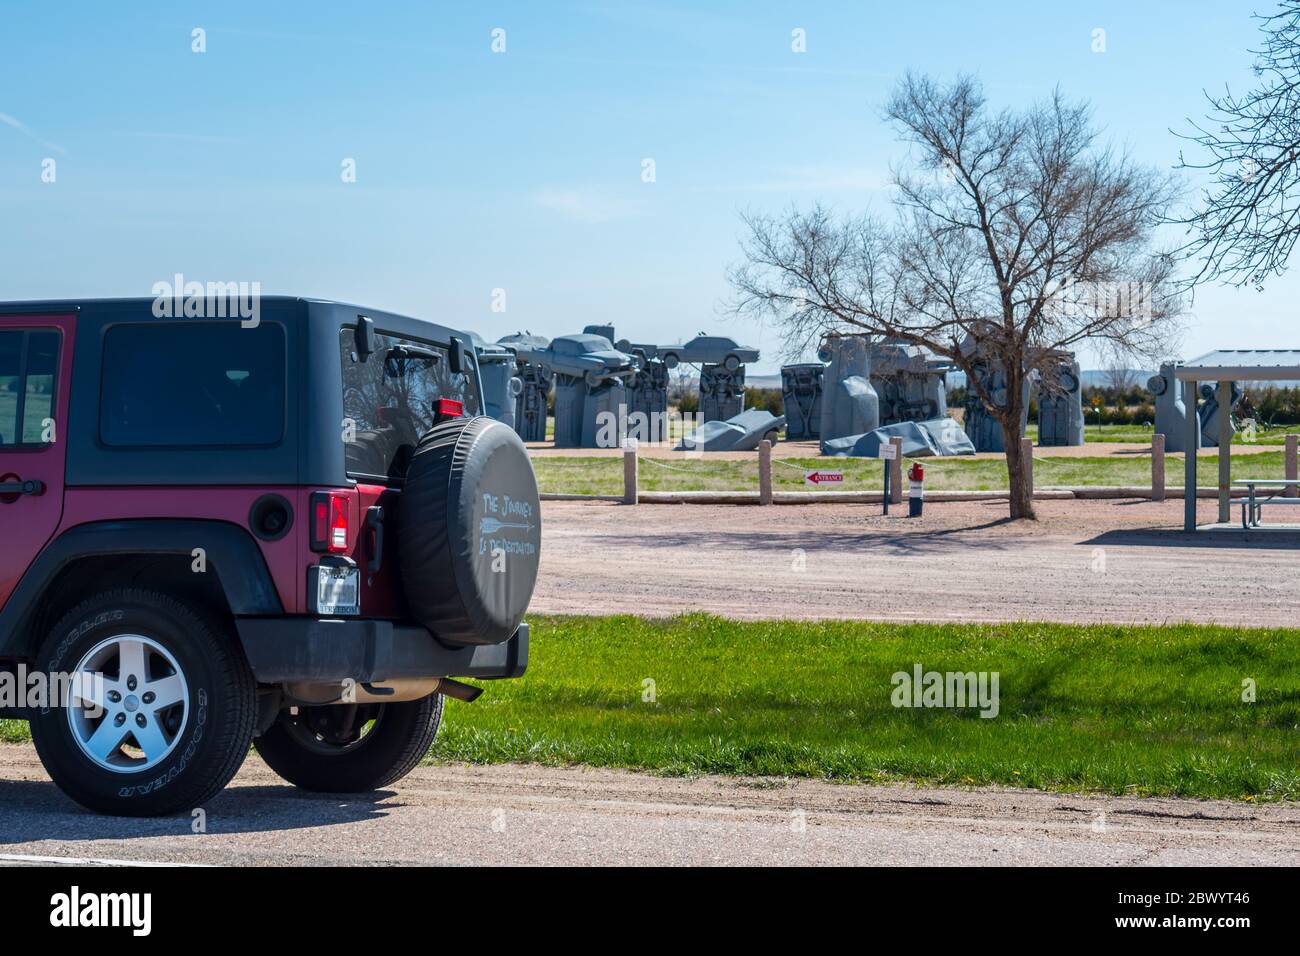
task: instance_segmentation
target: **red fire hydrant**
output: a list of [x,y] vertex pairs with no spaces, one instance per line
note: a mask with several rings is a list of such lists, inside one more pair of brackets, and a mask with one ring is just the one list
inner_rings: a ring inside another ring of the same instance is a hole
[[909,486],[909,517],[917,517],[922,516],[924,495],[923,483],[924,477],[924,471],[922,465],[918,462],[913,462],[908,472]]

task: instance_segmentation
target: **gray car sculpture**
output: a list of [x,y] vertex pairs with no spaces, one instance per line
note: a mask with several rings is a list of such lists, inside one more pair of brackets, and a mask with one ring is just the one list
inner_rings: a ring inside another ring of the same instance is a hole
[[608,339],[594,334],[576,334],[557,337],[552,340],[548,349],[533,353],[534,359],[550,367],[556,374],[585,379],[588,385],[594,387],[615,378],[629,381],[636,376],[637,369],[634,357],[615,349]]
[[660,347],[659,355],[670,370],[681,363],[698,364],[718,364],[733,372],[744,364],[757,361],[759,357],[759,350],[737,344],[732,338],[700,334],[688,343]]
[[708,421],[693,432],[685,436],[676,449],[682,451],[748,451],[756,449],[761,441],[766,439],[774,444],[778,441],[780,430],[786,423],[785,416],[775,416],[765,410],[751,409],[724,421]]

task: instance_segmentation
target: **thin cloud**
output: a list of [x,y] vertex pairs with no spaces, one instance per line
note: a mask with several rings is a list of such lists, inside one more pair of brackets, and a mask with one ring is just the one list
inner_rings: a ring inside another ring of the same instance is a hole
[[0,112],[0,122],[17,130],[24,135],[46,148],[62,154],[66,152],[63,147],[43,139],[37,135],[24,124],[12,116]]
[[793,167],[777,171],[774,175],[761,181],[739,182],[711,188],[716,191],[769,192],[801,192],[805,191],[826,192],[871,192],[888,190],[891,186],[890,177],[875,170],[862,168],[842,168],[810,165]]
[[213,143],[230,143],[241,142],[237,138],[225,136],[179,132],[155,131],[130,131],[114,130],[113,135],[161,140],[172,140],[186,142]]
[[535,197],[537,204],[575,221],[592,224],[639,215],[645,210],[641,202],[613,196],[598,190],[561,189],[549,188],[543,190]]
[[218,27],[208,27],[207,34],[221,34],[280,42],[285,41],[300,43],[335,43],[343,45],[365,47],[382,50],[400,50],[430,53],[435,49],[431,44],[403,43],[385,40],[378,41],[354,35],[344,36],[310,33],[288,32],[279,32]]

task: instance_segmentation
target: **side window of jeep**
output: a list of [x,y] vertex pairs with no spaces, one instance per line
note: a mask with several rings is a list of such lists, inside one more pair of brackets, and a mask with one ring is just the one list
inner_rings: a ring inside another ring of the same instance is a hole
[[129,323],[110,327],[104,337],[100,408],[100,440],[106,445],[120,447],[239,447],[276,445],[284,435],[286,398],[286,351],[283,328],[269,321],[245,330],[238,322],[206,321],[194,322]]
[[0,333],[0,447],[41,447],[49,443],[47,425],[54,418],[56,374],[59,346],[59,332],[50,330],[7,330]]
[[452,373],[446,347],[383,333],[376,334],[376,350],[363,361],[356,353],[354,328],[344,328],[340,334],[340,353],[342,372],[345,456],[348,474],[356,478],[400,482],[418,440],[434,423],[438,399],[450,399],[463,402],[466,414],[477,414],[480,406],[476,380],[471,372]]

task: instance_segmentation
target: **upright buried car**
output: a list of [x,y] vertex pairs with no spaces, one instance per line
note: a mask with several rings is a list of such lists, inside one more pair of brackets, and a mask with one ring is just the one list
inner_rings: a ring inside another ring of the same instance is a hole
[[0,304],[0,517],[6,542],[0,553],[0,668],[35,670],[68,681],[70,693],[9,715],[29,718],[38,753],[56,784],[87,808],[119,814],[158,814],[196,807],[228,783],[253,744],[276,772],[305,789],[348,792],[384,787],[408,773],[425,754],[440,724],[443,694],[472,700],[480,691],[453,678],[518,678],[527,667],[528,629],[523,619],[536,578],[541,543],[537,487],[525,449],[512,428],[481,415],[481,383],[469,337],[433,323],[326,301],[264,297],[252,322],[208,298],[196,310],[214,318],[157,318],[150,299]]

